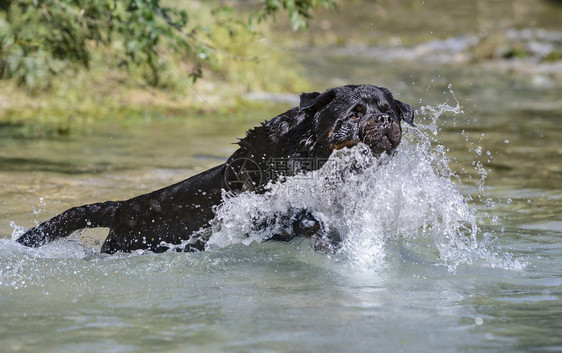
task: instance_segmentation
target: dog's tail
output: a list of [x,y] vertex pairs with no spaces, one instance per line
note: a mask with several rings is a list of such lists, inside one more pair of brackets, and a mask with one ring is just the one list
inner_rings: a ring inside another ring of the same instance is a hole
[[39,247],[60,237],[65,237],[77,230],[85,228],[110,227],[113,223],[114,216],[115,212],[119,206],[119,202],[107,201],[109,202],[98,203],[85,205],[72,208],[28,230],[21,236],[16,241],[26,246],[33,247]]

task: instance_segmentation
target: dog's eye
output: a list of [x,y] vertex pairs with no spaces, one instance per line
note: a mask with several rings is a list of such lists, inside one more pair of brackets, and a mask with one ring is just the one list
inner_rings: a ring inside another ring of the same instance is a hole
[[353,109],[353,112],[363,114],[367,111],[366,110],[365,106],[361,104],[357,104]]
[[366,112],[366,108],[365,106],[361,104],[357,104],[352,110],[352,114],[349,118],[354,120],[357,119]]
[[389,105],[385,103],[381,103],[379,106],[379,108],[381,112],[385,112],[388,111],[389,107]]

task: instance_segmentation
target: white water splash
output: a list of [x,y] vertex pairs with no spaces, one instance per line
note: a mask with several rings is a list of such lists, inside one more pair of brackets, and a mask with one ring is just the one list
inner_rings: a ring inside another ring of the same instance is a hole
[[40,247],[26,247],[16,242],[17,239],[27,231],[27,228],[15,224],[15,222],[10,222],[10,226],[14,228],[10,240],[6,239],[0,239],[0,255],[17,253],[36,258],[84,258],[91,255],[95,250],[79,242],[78,237],[81,232],[79,231],[68,237],[64,238],[59,238]]
[[[373,158],[367,146],[360,145],[353,148],[336,151],[324,167],[314,172],[289,178],[283,183],[270,184],[265,194],[244,193],[234,198],[226,198],[224,202],[216,211],[214,231],[208,243],[208,248],[221,247],[236,243],[262,242],[277,233],[290,230],[286,215],[293,215],[300,210],[305,209],[326,226],[339,232],[345,238],[338,254],[361,266],[386,267],[389,249],[399,247],[403,244],[417,243],[430,248],[430,252],[437,254],[436,262],[446,266],[453,272],[460,264],[509,269],[521,269],[525,265],[513,259],[509,254],[502,254],[495,250],[492,237],[481,234],[475,212],[467,202],[451,179],[453,174],[449,168],[449,160],[442,145],[433,146],[430,136],[438,133],[437,121],[440,115],[446,112],[461,114],[462,110],[457,101],[456,108],[443,103],[437,107],[424,107],[422,114],[428,114],[432,120],[432,124],[413,129],[405,135],[402,144],[393,156],[384,155],[378,158]],[[268,227],[255,228],[257,223]]]

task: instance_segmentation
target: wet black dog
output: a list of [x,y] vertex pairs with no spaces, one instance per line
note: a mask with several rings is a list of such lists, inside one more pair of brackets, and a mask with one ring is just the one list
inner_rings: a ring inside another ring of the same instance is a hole
[[[369,146],[374,155],[393,151],[400,142],[402,133],[401,120],[413,126],[414,111],[410,106],[395,99],[387,89],[370,85],[337,87],[322,93],[305,93],[300,96],[300,105],[247,132],[247,136],[239,141],[239,147],[225,163],[174,185],[124,201],[110,201],[74,207],[27,231],[16,241],[27,246],[38,247],[59,237],[65,237],[82,228],[109,227],[110,232],[101,249],[105,253],[143,249],[159,252],[169,249],[171,244],[188,244],[183,247],[184,251],[204,250],[205,238],[200,236],[214,217],[213,207],[222,203],[222,190],[227,190],[232,196],[244,191],[263,192],[261,186],[270,181],[319,168],[321,164],[313,162],[327,159],[334,150],[354,146],[361,142]],[[318,225],[304,231],[302,235],[318,231]]]

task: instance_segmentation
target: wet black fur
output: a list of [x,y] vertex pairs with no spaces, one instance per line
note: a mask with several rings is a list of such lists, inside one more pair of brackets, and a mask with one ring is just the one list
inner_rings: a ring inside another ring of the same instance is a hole
[[[228,190],[231,196],[244,191],[263,192],[262,186],[269,181],[307,171],[320,165],[307,163],[311,160],[327,159],[335,149],[353,146],[361,142],[370,146],[374,154],[393,151],[401,140],[401,120],[413,125],[414,112],[410,106],[394,99],[389,91],[384,88],[368,85],[338,87],[322,93],[303,93],[300,98],[300,105],[248,131],[246,136],[239,141],[239,147],[225,163],[168,187],[124,201],[110,201],[74,207],[27,231],[16,241],[27,246],[37,247],[60,237],[64,237],[81,228],[107,227],[111,230],[101,249],[105,253],[143,249],[159,252],[169,249],[170,245],[184,243],[184,251],[204,250],[207,237],[205,232],[214,216],[213,208],[222,202],[222,190]],[[295,220],[295,234],[289,235],[272,235],[272,239],[285,240],[295,235],[313,236],[321,238],[322,227],[316,222],[310,222],[310,215],[304,209]],[[279,170],[272,161],[280,159],[286,161],[289,167]],[[337,235],[330,238],[334,243],[340,240]],[[232,176],[238,177],[237,182],[232,184]],[[313,224],[305,229],[299,224]]]

